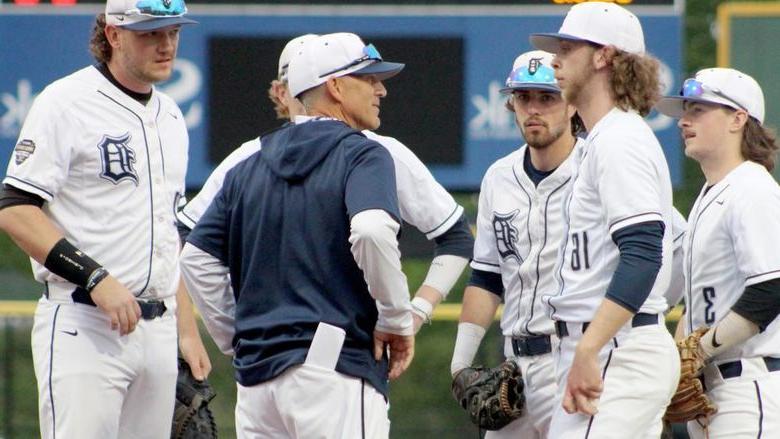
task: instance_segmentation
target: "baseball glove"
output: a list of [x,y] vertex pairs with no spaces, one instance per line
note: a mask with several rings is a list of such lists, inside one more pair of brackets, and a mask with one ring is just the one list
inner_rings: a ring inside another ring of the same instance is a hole
[[705,394],[700,376],[704,367],[704,361],[700,352],[700,339],[706,333],[708,328],[699,328],[687,337],[677,342],[681,363],[681,371],[678,387],[666,411],[664,418],[667,422],[679,423],[709,416],[717,412],[717,407]]
[[171,434],[171,439],[217,439],[217,431],[213,415],[207,404],[217,395],[207,381],[197,381],[192,374],[189,366],[184,359],[179,358],[179,370],[176,388],[176,399]]
[[499,366],[494,368],[488,368],[480,367],[463,369],[454,377],[452,385],[452,392],[455,399],[463,409],[467,411],[473,423],[486,430],[499,430],[522,415],[525,406],[524,385],[519,368],[513,360],[507,360]]

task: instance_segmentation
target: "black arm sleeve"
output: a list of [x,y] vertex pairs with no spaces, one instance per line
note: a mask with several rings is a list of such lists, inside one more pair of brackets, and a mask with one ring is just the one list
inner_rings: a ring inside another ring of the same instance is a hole
[[500,274],[491,272],[474,269],[473,268],[468,282],[468,286],[473,286],[481,288],[490,292],[502,298],[504,293],[504,288],[501,276]]
[[732,308],[733,311],[748,320],[758,325],[762,332],[773,322],[780,312],[780,277],[756,284],[747,287],[742,295]]
[[620,252],[619,262],[606,293],[606,297],[634,313],[638,311],[649,295],[651,291],[662,264],[664,225],[662,221],[651,221],[637,224],[623,228],[613,233],[612,237]]
[[441,235],[434,238],[435,246],[434,252],[435,256],[444,255],[449,255],[460,256],[471,260],[473,252],[474,238],[470,228],[469,223],[464,213],[453,226]]
[[32,205],[41,208],[44,203],[44,199],[37,195],[21,190],[9,185],[4,184],[0,191],[0,210],[13,206],[20,205]]

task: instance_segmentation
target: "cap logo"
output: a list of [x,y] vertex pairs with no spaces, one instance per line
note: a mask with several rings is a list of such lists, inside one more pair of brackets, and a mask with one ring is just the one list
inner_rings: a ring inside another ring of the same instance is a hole
[[543,58],[532,58],[529,60],[528,67],[528,73],[531,75],[535,75],[542,63],[541,63]]
[[162,2],[166,9],[171,7],[171,0],[162,0]]

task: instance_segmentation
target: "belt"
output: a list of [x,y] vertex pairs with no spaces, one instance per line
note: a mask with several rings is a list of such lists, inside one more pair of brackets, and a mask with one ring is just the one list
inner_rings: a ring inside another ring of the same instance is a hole
[[[155,300],[143,301],[139,300],[138,303],[141,310],[141,318],[144,320],[152,320],[163,315],[167,309],[163,301]],[[73,302],[91,306],[96,306],[89,293],[81,287],[75,289],[71,296],[72,296]]]
[[[720,364],[717,366],[722,377],[726,379],[738,377],[742,375],[743,369],[742,362],[739,360]],[[768,371],[772,372],[780,370],[780,358],[770,357],[762,357]]]
[[[631,321],[631,326],[635,328],[638,327],[658,324],[659,319],[657,314],[641,313],[636,313]],[[569,335],[568,325],[571,325],[564,321],[555,321],[555,325],[556,333],[560,339]],[[591,322],[582,323],[582,334],[586,331],[590,323]]]
[[511,338],[511,342],[513,351],[516,356],[532,356],[546,354],[552,352],[552,345],[549,335],[542,335],[538,336]]

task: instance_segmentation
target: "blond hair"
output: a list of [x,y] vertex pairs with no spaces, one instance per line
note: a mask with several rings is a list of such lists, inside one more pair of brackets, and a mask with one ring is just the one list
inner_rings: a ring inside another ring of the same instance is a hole
[[660,97],[660,87],[659,70],[660,64],[657,59],[649,55],[639,55],[613,49],[611,60],[611,69],[610,86],[617,106],[624,111],[633,109],[643,116],[647,115]]

